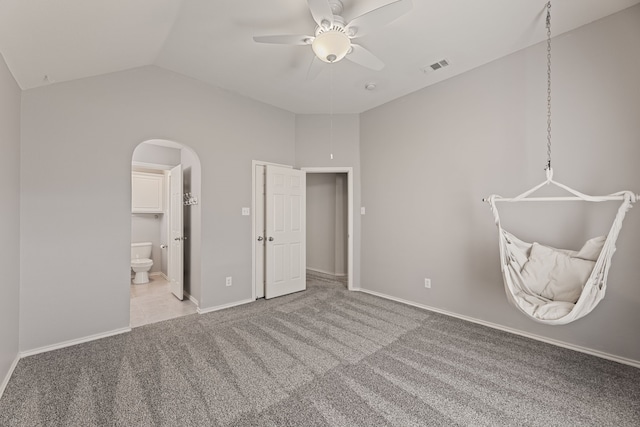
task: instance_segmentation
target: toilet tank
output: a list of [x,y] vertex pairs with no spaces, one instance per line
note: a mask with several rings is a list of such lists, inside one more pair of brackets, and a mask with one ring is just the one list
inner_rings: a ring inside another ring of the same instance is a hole
[[141,242],[139,243],[131,243],[131,259],[150,259],[151,255],[152,243],[150,242]]

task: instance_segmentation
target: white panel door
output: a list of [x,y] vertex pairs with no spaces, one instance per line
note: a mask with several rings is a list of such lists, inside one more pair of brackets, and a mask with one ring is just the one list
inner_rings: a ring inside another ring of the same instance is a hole
[[289,168],[266,165],[266,234],[267,238],[266,247],[266,276],[265,295],[267,299],[300,291],[306,290],[306,172]]
[[169,238],[170,240],[168,258],[168,273],[171,292],[180,300],[184,299],[183,264],[184,239],[183,232],[183,192],[182,171],[181,164],[171,169],[169,176],[169,192],[170,196],[169,213]]

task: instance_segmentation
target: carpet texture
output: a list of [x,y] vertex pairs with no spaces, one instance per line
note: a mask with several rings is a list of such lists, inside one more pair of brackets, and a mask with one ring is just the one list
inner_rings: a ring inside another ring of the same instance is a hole
[[133,332],[21,359],[0,402],[0,426],[302,426],[640,426],[640,369],[615,363],[361,293],[345,291],[344,286],[312,281],[305,292],[203,315],[194,315],[136,328]]

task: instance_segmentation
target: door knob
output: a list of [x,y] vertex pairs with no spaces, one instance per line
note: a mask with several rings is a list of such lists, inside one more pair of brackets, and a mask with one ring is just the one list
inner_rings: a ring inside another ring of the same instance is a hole
[[260,236],[256,239],[259,241],[263,241],[264,240],[263,236]]
[[180,241],[181,239],[181,237],[177,237],[173,239],[176,241]]
[[268,240],[270,241],[274,241],[274,238],[273,237],[269,237]]

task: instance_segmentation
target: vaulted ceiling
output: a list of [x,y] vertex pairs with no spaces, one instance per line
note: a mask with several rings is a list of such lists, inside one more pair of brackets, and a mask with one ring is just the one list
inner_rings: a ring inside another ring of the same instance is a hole
[[[346,60],[325,66],[314,80],[306,79],[313,53],[310,46],[260,44],[253,41],[255,35],[313,34],[316,24],[305,0],[0,0],[0,51],[21,88],[26,89],[149,65],[155,65],[296,113],[358,113],[474,68],[544,40],[546,36],[544,25],[546,0],[414,0],[410,11],[392,22],[358,39],[359,43],[386,63],[382,70],[376,72]],[[553,34],[558,35],[636,4],[639,0],[554,0],[551,11]],[[343,17],[348,20],[395,0],[343,0]],[[424,72],[425,67],[445,58],[451,65],[438,71]],[[365,90],[367,84],[375,84],[375,90]]]

